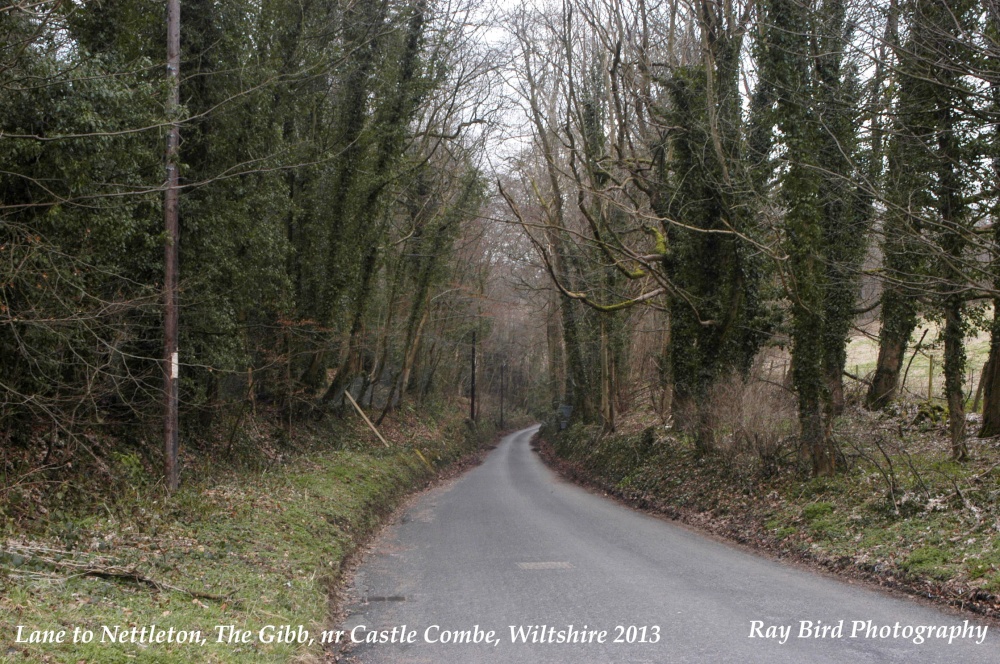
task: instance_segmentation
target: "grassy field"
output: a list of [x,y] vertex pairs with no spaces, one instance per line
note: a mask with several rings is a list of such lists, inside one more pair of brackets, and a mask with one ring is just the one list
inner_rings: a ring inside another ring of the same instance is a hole
[[[924,399],[933,398],[942,400],[944,385],[943,362],[943,342],[939,342],[939,326],[934,323],[923,323],[914,331],[903,366],[907,377],[902,391],[906,396]],[[851,339],[847,348],[847,371],[856,376],[869,377],[874,373],[878,351],[878,338],[859,335]],[[989,354],[990,334],[982,331],[966,340],[967,372],[965,392],[972,403],[980,376]],[[933,365],[934,374],[930,385],[927,377]],[[931,388],[930,398],[928,392],[929,384]],[[920,342],[920,348],[915,347]]]
[[[50,509],[29,524],[5,525],[0,560],[0,660],[12,662],[267,662],[310,661],[321,651],[319,630],[328,628],[330,589],[347,554],[407,492],[434,476],[431,466],[444,466],[471,449],[469,432],[458,416],[442,423],[411,418],[384,427],[393,448],[385,449],[366,430],[352,425],[336,433],[338,440],[317,443],[311,452],[265,472],[220,474],[184,486],[170,499],[142,494],[153,487],[137,486],[90,515]],[[17,643],[18,627],[24,640],[33,632],[49,630],[53,640],[62,630],[64,643]],[[154,626],[170,643],[140,643],[143,628]],[[228,642],[230,627],[247,633],[246,642]],[[295,642],[305,629],[312,640]],[[186,643],[176,643],[184,631]]]
[[[905,381],[902,392],[905,397],[926,400],[930,398],[943,400],[944,381],[943,366],[943,343],[939,339],[939,325],[933,322],[922,322],[915,330],[909,343],[903,366]],[[869,380],[874,373],[878,354],[878,337],[858,333],[849,340],[847,347],[846,371],[853,376]],[[990,336],[987,331],[979,331],[966,339],[966,378],[964,390],[971,406],[980,376],[989,354]],[[790,355],[786,349],[771,348],[765,352],[759,369],[769,380],[780,381],[784,379],[790,365]],[[857,390],[865,389],[857,381],[845,377],[845,388]],[[932,369],[933,377],[929,384],[928,375]]]

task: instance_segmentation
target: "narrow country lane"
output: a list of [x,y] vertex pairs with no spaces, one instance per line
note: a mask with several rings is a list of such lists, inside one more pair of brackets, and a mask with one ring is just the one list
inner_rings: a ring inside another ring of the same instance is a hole
[[[341,640],[381,637],[392,642],[352,645],[346,650],[348,661],[371,663],[521,663],[810,662],[1000,662],[1000,637],[991,626],[980,643],[983,627],[973,621],[748,554],[656,518],[636,512],[559,479],[528,446],[533,428],[507,436],[480,467],[421,496],[376,542],[376,550],[359,569],[349,595]],[[804,621],[836,629],[823,638],[801,638]],[[900,634],[933,626],[934,633],[920,645]],[[440,643],[465,631],[479,643]],[[892,629],[899,623],[897,637],[878,638],[878,628]],[[553,643],[532,642],[532,635],[542,635]],[[956,638],[936,638],[943,627]],[[557,643],[561,638],[589,642]]]

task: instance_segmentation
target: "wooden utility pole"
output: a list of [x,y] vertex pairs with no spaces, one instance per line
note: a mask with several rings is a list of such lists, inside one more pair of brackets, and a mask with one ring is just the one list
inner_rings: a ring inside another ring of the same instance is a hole
[[472,337],[471,364],[471,378],[470,401],[470,418],[472,422],[476,422],[476,332],[473,330]]
[[179,476],[178,461],[178,379],[179,375],[177,298],[179,225],[178,220],[178,177],[179,127],[177,116],[179,107],[180,29],[180,0],[167,0],[167,72],[169,87],[166,106],[167,116],[170,122],[165,153],[166,180],[164,198],[165,237],[164,276],[164,382],[165,416],[164,435],[165,471],[168,489],[172,492],[177,489]]

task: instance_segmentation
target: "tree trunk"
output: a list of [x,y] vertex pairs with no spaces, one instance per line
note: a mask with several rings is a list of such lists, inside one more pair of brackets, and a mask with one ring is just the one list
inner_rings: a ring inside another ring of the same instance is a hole
[[674,406],[674,389],[671,350],[671,316],[668,308],[665,315],[664,327],[663,350],[660,357],[659,379],[661,388],[660,415],[664,421],[673,416]]
[[963,295],[959,292],[965,284],[963,272],[955,266],[963,256],[966,243],[963,225],[967,223],[959,167],[962,157],[956,136],[956,120],[950,104],[939,104],[938,113],[939,120],[937,144],[939,157],[936,195],[943,234],[940,244],[947,257],[942,263],[944,275],[949,283],[942,286],[949,291],[944,297],[945,337],[944,367],[946,396],[949,408],[949,426],[953,460],[962,461],[968,460],[968,450],[965,440],[965,400],[963,389],[966,360],[963,325]]
[[[984,386],[983,407],[983,422],[978,436],[982,438],[1000,435],[1000,298],[993,298],[994,316],[991,331],[991,343],[989,356],[979,383]],[[994,218],[992,263],[994,288],[1000,289],[1000,223]],[[1000,125],[995,125],[992,138],[994,152],[993,163],[994,187],[1000,180]],[[994,80],[991,84],[994,111],[1000,111],[1000,81]],[[1000,33],[1000,16],[995,7],[991,17],[991,26],[995,33]]]
[[893,289],[884,292],[882,296],[882,329],[880,335],[879,350],[875,373],[866,398],[866,407],[870,410],[880,410],[897,398],[900,377],[908,341],[916,325],[916,314],[913,306],[902,293]]
[[965,399],[962,388],[964,375],[965,355],[961,313],[962,301],[958,296],[951,296],[948,301],[946,309],[945,334],[945,355],[944,368],[947,398],[949,410],[949,429],[951,441],[952,456],[955,460],[964,461],[968,459],[968,450],[965,440]]
[[991,343],[990,356],[984,368],[984,378],[983,423],[978,435],[981,438],[992,437],[1000,435],[1000,360],[1000,335],[994,330]]
[[793,334],[793,379],[798,397],[799,407],[800,438],[803,451],[808,452],[812,465],[812,471],[815,476],[829,476],[835,472],[835,454],[831,444],[827,425],[830,420],[824,418],[824,411],[829,409],[825,393],[826,384],[822,362],[822,351],[821,342],[814,330],[821,324],[816,315],[808,311],[802,306],[797,306],[795,313],[796,319]]
[[380,340],[378,344],[379,349],[375,365],[368,379],[370,384],[372,397],[367,406],[371,407],[375,388],[381,380],[382,375],[389,360],[390,344],[390,339],[392,335],[392,327],[395,319],[400,282],[402,278],[404,261],[393,261],[391,282],[386,308],[386,319],[379,327]]
[[600,319],[600,365],[601,370],[600,391],[600,403],[602,424],[605,430],[610,431],[614,430],[613,398],[611,392],[612,381],[610,372],[609,349],[605,317],[602,315]]
[[380,424],[388,414],[395,409],[394,401],[397,395],[402,400],[416,355],[423,327],[429,315],[430,308],[430,296],[426,287],[422,287],[421,292],[414,302],[409,317],[406,337],[403,348],[404,355],[403,366],[396,374],[390,388],[386,403],[376,423]]
[[829,399],[827,407],[829,412],[828,416],[831,420],[843,414],[846,403],[844,392],[843,373],[843,367],[828,367],[826,371],[826,380]]
[[799,416],[801,432],[801,445],[808,454],[812,464],[812,471],[814,476],[832,476],[835,471],[835,457],[822,416],[822,404],[820,399],[814,398],[810,395],[805,397],[800,394],[799,399]]
[[411,390],[411,375],[416,362],[418,352],[422,339],[423,330],[428,319],[431,308],[427,302],[424,307],[424,311],[419,321],[409,347],[406,352],[403,368],[399,383],[398,390],[401,396]]
[[558,293],[553,289],[550,294],[546,315],[546,333],[549,361],[549,389],[553,411],[565,401],[565,364],[562,333],[559,314],[560,303]]
[[355,377],[351,369],[363,328],[364,318],[371,296],[372,289],[377,270],[378,254],[378,246],[371,246],[365,256],[361,269],[360,281],[354,294],[352,321],[349,331],[342,340],[337,373],[322,398],[322,403],[327,403],[340,396],[343,390],[348,389],[351,382]]

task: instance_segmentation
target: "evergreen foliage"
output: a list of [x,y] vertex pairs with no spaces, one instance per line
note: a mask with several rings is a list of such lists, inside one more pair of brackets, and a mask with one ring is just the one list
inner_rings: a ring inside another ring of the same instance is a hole
[[[163,141],[169,123],[180,123],[180,331],[183,434],[190,440],[218,428],[222,415],[262,407],[285,422],[343,409],[347,395],[383,414],[410,402],[471,393],[472,337],[492,391],[501,368],[540,404],[572,406],[572,419],[612,429],[648,386],[660,415],[693,435],[702,453],[711,453],[718,433],[709,397],[749,375],[771,348],[789,348],[801,446],[813,473],[834,473],[840,456],[830,431],[845,407],[846,349],[860,311],[878,311],[880,350],[865,402],[877,410],[896,399],[912,332],[922,319],[940,321],[953,456],[965,459],[966,338],[1000,288],[997,254],[997,7],[968,0],[887,0],[866,8],[843,0],[698,0],[688,3],[570,1],[503,12],[472,1],[185,0],[181,14],[181,109],[167,118],[163,9],[132,0],[43,1],[0,6],[0,428],[3,444],[38,445],[42,431],[75,435],[106,424],[140,438],[152,431],[160,411]],[[987,368],[984,434],[1000,432],[1000,319],[994,311],[992,358]],[[528,132],[501,144],[488,131],[513,121],[519,103]],[[511,329],[542,320],[527,350]],[[485,165],[510,157],[493,192]],[[503,17],[511,44],[482,38]],[[525,232],[491,222],[503,216]]]

